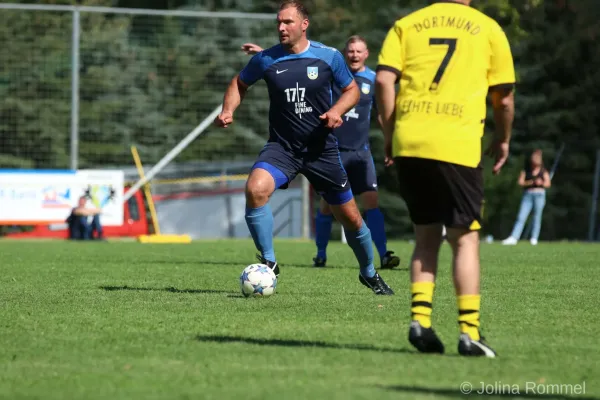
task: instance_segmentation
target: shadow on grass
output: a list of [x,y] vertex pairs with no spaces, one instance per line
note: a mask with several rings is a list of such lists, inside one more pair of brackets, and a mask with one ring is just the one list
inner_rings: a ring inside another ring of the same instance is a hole
[[383,273],[387,273],[388,271],[395,272],[406,272],[410,271],[410,268],[408,267],[396,267],[392,269],[378,269],[378,271],[386,271]]
[[[140,263],[145,265],[150,264],[184,265],[195,265],[199,266],[204,265],[227,266],[235,266],[240,268],[240,271],[248,265],[255,263],[259,263],[259,261],[250,258],[242,261],[209,261],[198,259],[154,259],[145,261]],[[280,263],[277,264],[282,268],[308,268],[317,270],[326,269],[356,269],[357,273],[359,268],[354,264],[345,264],[347,265],[336,264],[328,265],[322,268],[314,267],[313,264]],[[385,271],[384,274],[389,271],[400,272],[410,271],[408,267],[397,267],[393,269],[383,269],[377,267],[378,271]]]
[[[462,384],[453,389],[445,388],[433,388],[413,386],[397,385],[387,386],[379,385],[378,387],[386,390],[404,393],[409,395],[422,394],[438,396],[448,398],[460,398],[484,396],[487,399],[501,398],[520,399],[543,399],[566,400],[600,400],[600,398],[591,396],[583,396],[576,394],[571,395],[566,393],[573,391],[571,387],[546,384],[540,384],[547,393],[535,393],[543,391],[537,389],[521,387],[519,385],[510,385],[506,387],[499,386],[494,388],[494,393],[487,394],[482,391],[481,383],[477,382],[472,387],[472,393],[463,393],[461,390]],[[552,389],[557,393],[550,393]],[[560,391],[565,392],[565,394],[560,394]],[[518,386],[518,392],[514,389]]]
[[[337,269],[350,269],[355,268],[358,270],[355,265],[329,265],[329,264],[325,267],[316,267],[315,268],[313,264],[290,264],[286,267],[293,268],[308,268],[316,270]],[[281,264],[279,265],[283,268],[287,265]]]
[[101,289],[108,291],[161,291],[175,293],[181,293],[204,294],[224,294],[222,293],[232,294],[233,292],[229,290],[198,289],[178,289],[174,287],[158,288],[152,288],[132,287],[124,285],[126,286],[100,286],[100,290]]
[[[288,265],[288,267],[295,268],[309,268],[317,270],[336,269],[355,269],[358,274],[359,269],[356,264],[348,265],[338,265],[340,264],[329,265],[329,264],[325,267],[315,267],[311,264],[295,264],[291,265]],[[409,271],[409,267],[396,267],[392,269],[383,269],[376,266],[378,272],[384,271],[384,274],[389,271],[400,272],[404,272]],[[279,264],[282,268],[286,266],[285,264]]]
[[[160,264],[183,265],[195,265],[202,266],[200,265],[229,266],[235,266],[240,268],[240,272],[247,266],[254,263],[260,263],[260,261],[250,258],[243,261],[216,261],[194,260],[175,260],[171,259],[159,260],[149,260],[143,264]],[[279,267],[284,269],[287,268],[307,268],[319,270],[320,269],[356,269],[358,272],[358,268],[355,264],[349,265],[328,265],[324,268],[316,268],[311,264],[303,264],[278,262]]]
[[397,353],[416,354],[415,352],[405,348],[396,348],[382,347],[365,344],[345,344],[331,343],[319,341],[288,339],[269,339],[235,336],[213,335],[197,335],[196,340],[203,342],[226,343],[242,343],[266,346],[295,347],[320,348],[369,351],[380,352]]
[[146,265],[149,264],[156,264],[179,265],[191,265],[200,266],[204,265],[231,266],[237,266],[243,269],[247,264],[248,260],[242,261],[213,261],[215,260],[208,261],[200,259],[152,259],[147,261],[139,262],[138,263]]

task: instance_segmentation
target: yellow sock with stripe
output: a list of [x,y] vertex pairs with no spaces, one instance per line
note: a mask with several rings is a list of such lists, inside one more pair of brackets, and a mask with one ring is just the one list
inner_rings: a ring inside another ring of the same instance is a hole
[[412,303],[411,306],[411,319],[419,322],[422,327],[427,328],[431,328],[432,301],[435,284],[432,282],[416,282],[411,284]]
[[469,335],[472,340],[480,340],[479,330],[480,322],[479,320],[480,316],[480,295],[462,295],[457,297],[459,314],[458,319],[461,333],[465,333]]

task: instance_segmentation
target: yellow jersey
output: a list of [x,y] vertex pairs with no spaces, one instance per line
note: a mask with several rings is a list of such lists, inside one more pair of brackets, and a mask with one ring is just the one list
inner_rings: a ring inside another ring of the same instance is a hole
[[489,88],[515,84],[513,59],[507,38],[501,27],[492,19],[475,9],[460,3],[445,0],[424,8],[396,21],[388,33],[379,54],[378,69],[394,71],[400,78],[395,107],[395,122],[392,151],[392,156],[415,157],[433,159],[473,167],[477,167],[481,160],[481,143],[486,115],[486,99]]

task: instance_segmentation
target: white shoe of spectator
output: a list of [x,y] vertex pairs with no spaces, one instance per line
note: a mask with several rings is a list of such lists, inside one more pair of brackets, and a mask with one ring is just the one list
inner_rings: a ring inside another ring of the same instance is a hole
[[509,237],[503,241],[502,242],[503,245],[516,245],[517,243],[517,239],[512,237]]
[[537,239],[533,239],[533,237],[530,241],[531,245],[535,245],[534,246],[538,244],[538,240]]

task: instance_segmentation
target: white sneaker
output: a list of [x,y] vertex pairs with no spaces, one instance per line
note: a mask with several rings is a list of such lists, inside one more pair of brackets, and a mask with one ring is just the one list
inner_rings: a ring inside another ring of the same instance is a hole
[[531,245],[535,245],[534,246],[538,244],[538,240],[537,239],[533,239],[533,237],[530,241]]
[[512,237],[509,237],[503,241],[502,242],[503,245],[516,245],[517,243],[517,239]]

